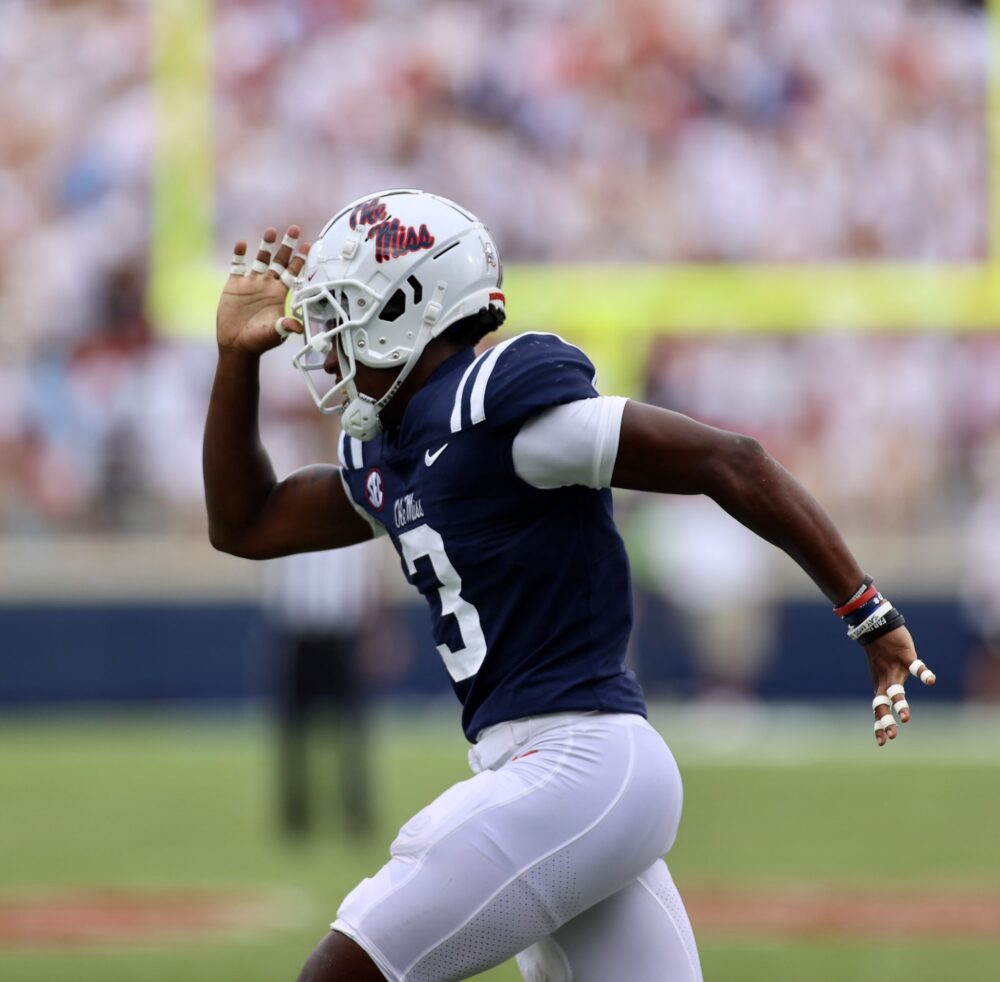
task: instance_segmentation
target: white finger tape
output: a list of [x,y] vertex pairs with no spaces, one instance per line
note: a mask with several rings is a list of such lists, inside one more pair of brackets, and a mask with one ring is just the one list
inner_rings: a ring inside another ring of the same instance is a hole
[[902,696],[905,695],[905,688],[900,684],[895,684],[888,687],[887,690],[886,695],[891,699],[898,695]]
[[901,699],[894,703],[893,707],[897,713],[897,714],[904,709],[908,709],[909,705],[906,699]]
[[285,268],[280,275],[281,282],[290,290],[295,288],[298,282],[295,276],[286,269]]
[[268,269],[268,265],[259,259],[255,259],[252,264],[251,267],[252,272],[259,273],[265,273]]
[[246,274],[247,267],[245,262],[237,262],[234,260],[230,268],[230,275],[243,276]]
[[911,663],[909,670],[912,675],[919,678],[925,684],[937,678],[934,674],[925,664],[922,660],[918,658]]
[[885,695],[877,695],[872,702],[872,709],[876,711],[878,707],[883,706],[891,707],[892,703],[891,699]]
[[274,260],[273,259],[267,268],[269,271],[274,273],[280,279],[282,275],[286,270],[286,267]]
[[895,721],[891,714],[886,714],[886,715],[874,721],[874,731],[877,733],[886,729],[891,726],[896,726]]
[[276,332],[282,340],[282,341],[288,337],[290,333],[283,325],[284,317],[279,317],[276,321],[274,327]]
[[258,253],[266,253],[270,255],[272,252],[276,251],[276,242],[267,242],[263,237],[260,241],[258,248]]
[[300,238],[291,236],[286,233],[283,238],[281,244],[282,247],[290,247],[293,253]]

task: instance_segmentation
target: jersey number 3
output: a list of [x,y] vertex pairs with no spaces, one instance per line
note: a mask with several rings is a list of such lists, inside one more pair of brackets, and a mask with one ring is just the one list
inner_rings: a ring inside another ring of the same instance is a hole
[[487,648],[477,608],[461,596],[461,579],[448,558],[441,535],[428,525],[420,525],[400,535],[399,541],[410,576],[417,574],[415,562],[425,556],[429,559],[440,586],[438,590],[442,616],[452,614],[456,618],[464,646],[453,652],[446,643],[436,646],[452,679],[457,682],[475,675],[485,659]]

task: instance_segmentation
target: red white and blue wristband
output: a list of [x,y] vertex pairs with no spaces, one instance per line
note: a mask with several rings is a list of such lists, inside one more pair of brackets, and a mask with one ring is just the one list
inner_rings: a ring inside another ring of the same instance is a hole
[[905,624],[905,617],[876,589],[872,576],[866,576],[862,584],[851,598],[841,605],[834,608],[834,613],[844,621],[848,628],[847,634],[850,639],[866,645]]

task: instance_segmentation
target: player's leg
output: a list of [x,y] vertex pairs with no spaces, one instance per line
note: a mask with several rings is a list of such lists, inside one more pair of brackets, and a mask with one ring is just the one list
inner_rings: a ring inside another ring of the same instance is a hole
[[318,945],[304,966],[298,978],[298,982],[384,982],[385,976],[364,950],[348,937],[332,930]]
[[[662,739],[640,717],[575,715],[571,722],[525,721],[505,725],[500,754],[482,757],[484,740],[478,744],[480,774],[451,788],[404,826],[391,849],[391,861],[346,897],[333,927],[362,946],[386,978],[422,982],[469,977],[503,962],[632,882],[671,846],[679,819],[682,793],[675,763]],[[505,747],[509,727],[512,743]]]
[[664,862],[659,860],[630,885],[581,914],[518,956],[517,963],[526,982],[606,982],[610,979],[623,979],[629,982],[701,982],[702,976],[694,936],[680,896]]
[[277,719],[279,746],[279,775],[280,813],[283,831],[291,835],[303,834],[308,828],[308,812],[307,726],[309,709],[304,650],[306,642],[302,637],[285,634],[282,638],[281,661],[277,686]]

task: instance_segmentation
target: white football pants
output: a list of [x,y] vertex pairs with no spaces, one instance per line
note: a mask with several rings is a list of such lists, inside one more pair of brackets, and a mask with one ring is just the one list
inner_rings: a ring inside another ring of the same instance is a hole
[[686,913],[662,858],[674,841],[681,813],[682,791],[677,765],[663,740],[643,718],[629,714],[570,713],[518,720],[488,728],[468,754],[476,776],[449,789],[402,827],[390,850],[390,862],[346,896],[332,927],[357,941],[392,982],[440,982],[465,979],[515,956],[527,982],[701,982],[697,950]]

